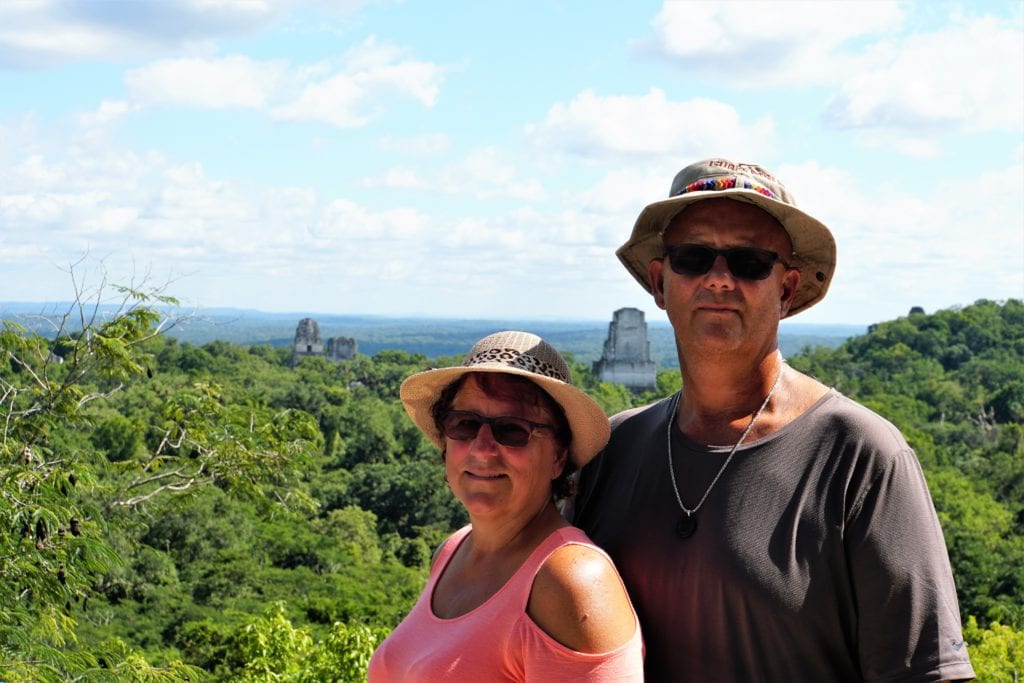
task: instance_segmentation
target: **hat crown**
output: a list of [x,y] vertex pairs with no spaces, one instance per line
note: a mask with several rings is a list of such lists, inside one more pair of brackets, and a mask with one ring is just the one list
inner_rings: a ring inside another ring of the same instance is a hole
[[549,344],[537,335],[523,332],[508,331],[492,334],[478,341],[467,354],[462,365],[468,367],[484,366],[490,368],[512,368],[555,379],[571,385],[571,373],[567,364],[561,355]]
[[735,162],[722,158],[712,158],[693,163],[683,169],[674,177],[669,194],[670,198],[698,191],[717,191],[743,189],[752,190],[771,199],[795,206],[795,200],[780,180],[765,168],[756,164]]

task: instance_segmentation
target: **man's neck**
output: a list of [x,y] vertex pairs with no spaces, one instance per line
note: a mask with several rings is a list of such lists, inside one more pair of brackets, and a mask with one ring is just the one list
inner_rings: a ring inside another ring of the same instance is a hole
[[[682,432],[699,441],[712,444],[728,444],[734,442],[748,425],[776,381],[783,370],[784,362],[778,350],[773,348],[761,357],[701,358],[682,359],[680,364],[683,383],[683,388],[677,411],[677,423]],[[773,410],[770,404],[765,409],[765,417]]]

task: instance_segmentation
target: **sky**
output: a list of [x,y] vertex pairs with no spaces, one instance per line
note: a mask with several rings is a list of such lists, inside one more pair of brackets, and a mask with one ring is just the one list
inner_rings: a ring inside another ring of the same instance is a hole
[[898,318],[917,305],[930,312],[990,299],[1024,298],[1024,2],[794,2],[374,0],[3,0],[0,11],[0,301],[57,302],[120,284],[173,296],[188,308],[238,307],[273,312],[495,319],[608,320],[619,307],[639,307],[651,322],[665,317],[614,256],[644,205],[667,197],[674,173],[695,160],[716,156],[763,165],[785,183],[801,207],[829,226],[837,240],[838,264],[828,297],[792,320],[807,324],[868,324]]

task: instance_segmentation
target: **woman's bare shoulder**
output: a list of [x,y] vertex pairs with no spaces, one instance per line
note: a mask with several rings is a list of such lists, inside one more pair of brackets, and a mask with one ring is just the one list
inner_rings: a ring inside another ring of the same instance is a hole
[[561,547],[549,556],[535,578],[527,611],[536,624],[555,640],[576,651],[588,653],[601,653],[613,651],[628,642],[636,631],[635,614],[617,571],[607,557],[592,547],[571,543]]

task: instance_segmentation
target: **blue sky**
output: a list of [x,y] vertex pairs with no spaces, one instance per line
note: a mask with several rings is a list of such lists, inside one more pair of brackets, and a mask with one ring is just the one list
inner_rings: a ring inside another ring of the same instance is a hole
[[273,311],[518,319],[551,318],[606,320],[621,306],[642,308],[650,321],[664,316],[613,256],[645,204],[666,197],[673,174],[692,161],[716,155],[765,165],[786,183],[802,207],[829,225],[838,242],[838,269],[828,297],[793,322],[866,324],[903,316],[913,305],[932,310],[1024,295],[1024,4],[1018,0],[953,4],[941,2],[461,2],[322,0],[4,0],[0,16],[0,301],[61,301],[107,282],[158,287],[190,307],[239,307]]

